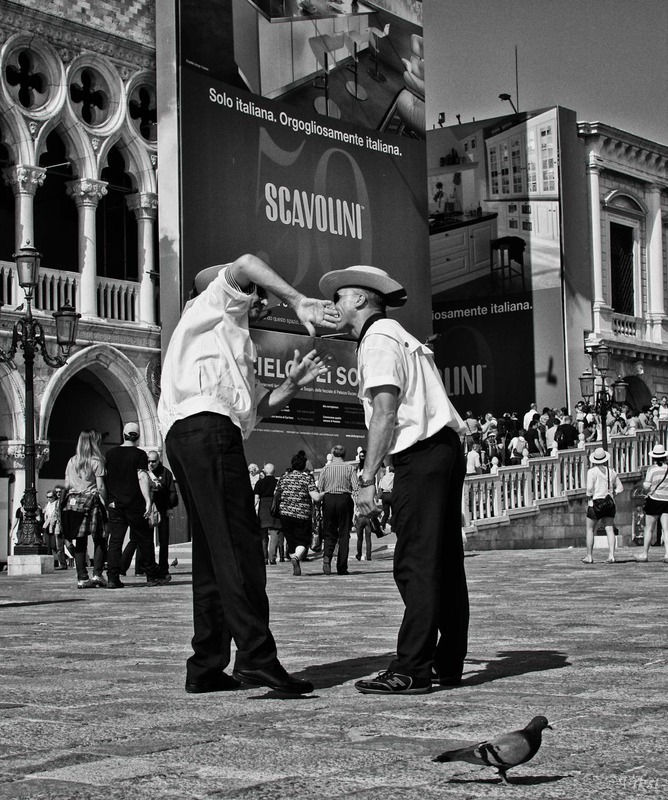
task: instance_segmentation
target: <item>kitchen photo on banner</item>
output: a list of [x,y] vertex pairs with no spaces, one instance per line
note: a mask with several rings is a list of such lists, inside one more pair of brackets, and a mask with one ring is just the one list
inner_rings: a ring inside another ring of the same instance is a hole
[[[395,315],[422,339],[431,333],[429,259],[422,22],[422,3],[411,0],[299,0],[177,0],[175,45],[177,50],[180,186],[180,302],[187,298],[194,277],[202,267],[228,262],[247,251],[259,256],[304,294],[319,297],[318,282],[326,271],[367,263],[384,269],[405,286],[410,300]],[[281,423],[299,432],[313,431],[305,452],[322,464],[329,447],[349,429],[359,435],[354,415],[343,414],[337,432],[324,423],[326,415],[321,407],[309,415],[283,419]],[[298,336],[296,348],[304,350],[310,343],[289,307],[279,307],[252,335],[270,329]],[[345,363],[354,363],[354,343],[344,343]],[[316,394],[308,401],[317,405],[326,401]],[[350,403],[349,394],[341,393],[340,403]]]
[[579,208],[575,203],[563,204],[564,195],[580,190],[577,183],[562,180],[572,158],[572,139],[577,135],[574,112],[555,107],[430,130],[427,137],[429,228],[434,331],[438,336],[435,347],[437,362],[454,403],[462,413],[470,409],[476,414],[526,410],[533,401],[541,407],[563,407],[567,397],[563,304],[562,207]]

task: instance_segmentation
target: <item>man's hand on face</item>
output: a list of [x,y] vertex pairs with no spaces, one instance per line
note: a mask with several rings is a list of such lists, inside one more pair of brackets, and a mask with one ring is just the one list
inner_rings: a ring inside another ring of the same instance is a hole
[[338,314],[333,303],[328,301],[305,297],[301,297],[295,307],[295,311],[301,323],[304,325],[311,336],[316,336],[315,326],[317,326],[333,330],[337,328]]
[[328,373],[332,368],[334,364],[334,359],[328,354],[318,355],[314,348],[302,358],[298,350],[294,350],[294,355],[288,373],[288,378],[295,384],[300,387],[306,386],[320,376]]

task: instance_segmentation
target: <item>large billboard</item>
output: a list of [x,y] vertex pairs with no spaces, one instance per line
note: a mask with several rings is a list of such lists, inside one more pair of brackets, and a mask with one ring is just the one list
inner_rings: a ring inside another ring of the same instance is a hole
[[[178,291],[178,305],[185,303],[194,277],[202,268],[231,261],[243,253],[257,254],[303,294],[319,297],[318,282],[324,272],[361,263],[382,267],[406,287],[410,301],[395,314],[421,339],[431,333],[424,115],[421,3],[305,0],[276,3],[272,0],[178,0],[158,5],[158,78],[164,88],[170,85],[169,69],[176,70],[172,102],[162,94],[160,173],[171,172],[170,188],[178,185],[178,196],[161,203],[161,260],[179,266],[176,281],[160,279],[166,307],[175,311],[174,288]],[[314,462],[321,464],[332,445],[343,440],[352,454],[365,436],[356,387],[354,343],[318,338],[315,345],[332,351],[338,363],[334,375],[347,377],[302,393],[281,415],[260,424],[248,444],[251,458],[278,461],[303,448]],[[287,307],[281,307],[251,333],[259,352],[258,373],[269,386],[275,378],[264,371],[263,364],[285,364],[295,349],[305,352],[314,344]],[[164,320],[165,339],[176,322],[176,312]]]
[[565,359],[563,229],[564,195],[577,187],[564,185],[562,161],[573,158],[567,140],[577,136],[574,112],[555,107],[430,131],[428,137],[428,189],[433,315],[436,359],[454,403],[462,413],[470,409],[476,414],[525,411],[533,401],[541,407],[564,407],[568,398]]

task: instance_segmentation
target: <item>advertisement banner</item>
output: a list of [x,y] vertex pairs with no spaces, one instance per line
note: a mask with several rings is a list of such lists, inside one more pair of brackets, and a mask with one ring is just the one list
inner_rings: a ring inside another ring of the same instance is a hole
[[428,188],[431,272],[436,361],[453,402],[461,413],[471,410],[476,416],[491,412],[497,415],[512,411],[523,412],[535,401],[539,407],[561,408],[567,401],[563,307],[561,198],[560,151],[563,110],[556,107],[432,130],[428,135]]
[[[318,281],[325,272],[357,264],[371,264],[385,269],[405,286],[410,299],[404,311],[419,334],[428,332],[429,322],[423,311],[429,297],[428,254],[425,185],[426,177],[424,148],[421,143],[353,128],[322,119],[304,118],[282,108],[279,104],[224,85],[198,72],[183,70],[182,83],[183,288],[186,293],[198,271],[205,266],[227,262],[248,251],[263,258],[290,283],[308,296],[319,296]],[[298,330],[288,322],[279,326]]]
[[355,349],[349,342],[255,329],[252,337],[258,351],[257,374],[261,382],[269,388],[277,387],[284,380],[296,350],[303,354],[313,347],[320,355],[329,354],[336,364],[330,373],[321,377],[304,389],[284,408],[269,419],[260,422],[245,446],[248,459],[257,463],[273,460],[280,471],[289,465],[291,457],[300,450],[304,450],[308,458],[317,466],[321,466],[326,455],[336,443],[346,447],[347,458],[353,459],[358,446],[363,446],[366,436],[363,410],[357,395],[358,383]]
[[[327,271],[364,263],[384,269],[406,288],[409,300],[395,315],[422,340],[431,333],[423,56],[421,3],[393,0],[380,2],[307,0],[277,3],[272,0],[175,0],[173,17],[178,75],[177,101],[161,108],[176,109],[178,152],[168,165],[161,150],[161,171],[179,169],[178,217],[178,233],[170,231],[171,252],[178,250],[180,302],[186,302],[195,275],[204,267],[227,263],[247,252],[261,257],[302,294],[319,297],[318,281]],[[344,440],[355,450],[364,439],[362,411],[354,387],[355,344],[329,339],[317,343],[336,351],[332,382],[303,391],[280,415],[261,423],[249,441],[249,453],[259,463],[303,448],[319,466],[334,443]],[[313,346],[289,307],[283,305],[251,332],[259,350],[258,372],[263,382],[279,381],[294,348],[304,352]],[[285,443],[291,439],[302,443],[298,448]],[[159,3],[157,15],[168,17]]]

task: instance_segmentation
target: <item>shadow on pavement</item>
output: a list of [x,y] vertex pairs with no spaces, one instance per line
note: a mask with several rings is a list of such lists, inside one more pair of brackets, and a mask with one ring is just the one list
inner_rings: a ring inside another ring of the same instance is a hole
[[0,609],[5,608],[12,608],[30,606],[37,606],[57,604],[70,603],[83,602],[85,598],[82,597],[78,598],[71,598],[51,600],[27,601],[0,602]]
[[[520,785],[527,786],[538,785],[556,782],[570,776],[566,775],[542,776],[527,776],[517,777],[508,775],[508,784],[513,785]],[[470,784],[491,784],[502,785],[502,778],[475,778],[469,779],[453,778],[448,782],[465,785]]]
[[314,683],[316,690],[341,685],[351,680],[361,678],[367,675],[387,669],[388,661],[396,656],[394,652],[389,652],[382,655],[368,656],[311,666],[303,673],[295,673],[299,677],[306,677]]
[[549,650],[537,650],[533,651],[519,650],[517,651],[500,651],[497,655],[499,660],[487,661],[472,659],[466,659],[466,664],[484,664],[485,666],[483,670],[472,675],[465,676],[460,685],[464,687],[478,685],[502,678],[515,676],[533,672],[564,668],[571,665],[565,653]]

